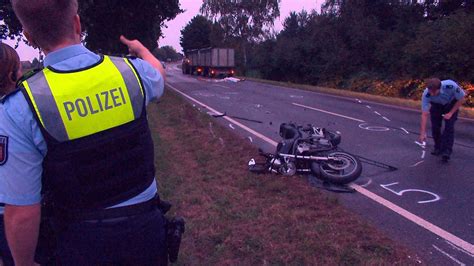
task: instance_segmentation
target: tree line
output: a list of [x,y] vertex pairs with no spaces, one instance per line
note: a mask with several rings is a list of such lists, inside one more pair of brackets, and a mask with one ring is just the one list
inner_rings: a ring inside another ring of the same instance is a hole
[[253,51],[252,60],[248,67],[258,70],[260,75],[265,78],[306,83],[318,83],[334,79],[347,80],[354,77],[370,77],[382,79],[413,78],[424,78],[430,76],[438,76],[474,83],[474,8],[473,1],[426,1],[422,4],[417,1],[328,0],[323,4],[321,13],[303,11],[299,13],[291,13],[284,23],[284,28],[277,36],[263,41],[257,45]]
[[[139,39],[148,49],[153,50],[157,47],[157,41],[162,34],[162,28],[165,22],[173,19],[179,14],[184,11],[180,9],[179,0],[136,0],[132,1],[112,0],[103,1],[85,0],[78,0],[79,8],[78,12],[81,17],[81,21],[83,33],[83,42],[87,47],[93,51],[106,54],[119,55],[123,55],[128,53],[127,48],[118,41],[121,34],[131,39]],[[22,27],[15,15],[12,8],[10,0],[0,0],[0,23],[0,39],[11,39],[22,40]]]

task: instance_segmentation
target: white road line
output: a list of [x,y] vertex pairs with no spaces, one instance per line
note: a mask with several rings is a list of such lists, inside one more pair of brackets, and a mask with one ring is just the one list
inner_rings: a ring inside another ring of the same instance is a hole
[[213,86],[216,86],[221,87],[226,89],[230,89],[230,87],[222,85],[217,84],[213,84]]
[[[350,186],[363,195],[372,200],[393,211],[412,222],[420,226],[446,240],[452,243],[463,250],[471,254],[474,254],[474,245],[456,236],[433,224],[410,212],[387,200],[364,188],[355,184],[351,184]],[[278,143],[271,139],[226,116],[222,117],[270,144],[276,147]],[[167,86],[189,99],[203,106],[206,106],[209,110],[220,113],[214,109],[204,104],[175,88],[168,83]]]
[[375,111],[374,112],[374,113],[380,116],[381,114],[379,112]]
[[459,265],[463,266],[467,265],[466,264],[458,260],[453,256],[444,251],[435,245],[433,244],[432,246],[438,251],[453,261]]
[[320,109],[319,109],[296,103],[291,103],[294,105],[302,107],[313,110],[329,114],[336,116],[341,117],[355,121],[359,122],[364,123],[365,121],[355,118],[339,114],[327,111]]
[[424,159],[425,157],[426,152],[424,149],[422,152],[421,158]]
[[474,253],[474,245],[452,234],[433,224],[410,212],[375,194],[362,187],[353,184],[350,186],[358,191],[358,192],[397,213],[407,219],[413,222],[429,231],[454,244],[460,248],[470,253]]
[[392,121],[387,118],[388,117],[382,116],[382,117],[383,119],[389,122]]
[[406,134],[410,134],[409,133],[405,128],[401,127],[401,128]]
[[234,130],[235,130],[235,129],[232,124],[229,124],[229,127]]
[[252,137],[249,136],[248,139],[251,140],[249,141],[253,143],[253,141]]
[[452,243],[446,240],[444,241],[452,247],[452,248],[465,254],[473,258],[474,258],[474,254],[472,253],[470,253],[458,247]]
[[[371,104],[396,109],[412,112],[413,112],[421,114],[421,108],[412,108],[395,105],[390,104],[386,104],[372,100],[365,99],[364,101]],[[342,96],[331,94],[320,92],[313,91],[310,93],[320,95],[326,97],[342,99],[346,100],[350,99],[354,99],[346,96]],[[474,122],[474,118],[458,117],[458,119]],[[282,86],[282,87],[287,88],[289,87]],[[259,82],[254,82],[257,83]]]
[[[250,128],[231,118],[227,116],[222,117],[222,118],[238,126],[254,135],[263,140],[273,145],[273,146],[277,146],[277,142],[265,136]],[[177,89],[173,86],[168,83],[167,82],[167,86],[174,90],[185,97],[202,106],[204,106],[211,111],[217,113],[222,113],[204,104],[190,96],[184,93]]]
[[369,109],[371,109],[371,106],[367,105],[365,106]]

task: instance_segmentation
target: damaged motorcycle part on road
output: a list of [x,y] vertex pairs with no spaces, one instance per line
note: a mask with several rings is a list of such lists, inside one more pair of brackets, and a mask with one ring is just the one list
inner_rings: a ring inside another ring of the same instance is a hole
[[309,124],[303,127],[292,123],[281,123],[279,133],[282,139],[278,144],[275,153],[265,153],[261,150],[259,154],[265,158],[264,163],[257,163],[255,159],[249,160],[249,171],[257,173],[265,173],[269,172],[281,174],[285,176],[291,176],[300,173],[312,174],[325,181],[335,184],[346,184],[354,181],[362,174],[362,166],[360,160],[356,157],[347,152],[339,151],[337,147],[341,141],[341,136],[339,132],[330,131],[323,128],[319,128]]

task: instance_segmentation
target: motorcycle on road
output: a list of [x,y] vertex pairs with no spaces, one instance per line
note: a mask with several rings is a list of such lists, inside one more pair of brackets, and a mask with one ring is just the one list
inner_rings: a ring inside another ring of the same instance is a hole
[[248,164],[250,172],[261,173],[269,172],[281,174],[285,176],[292,176],[298,173],[311,173],[324,181],[339,185],[343,185],[354,181],[362,174],[362,166],[360,160],[356,157],[337,148],[342,139],[340,133],[316,127],[310,124],[306,126],[299,126],[293,123],[282,123],[280,127],[279,133],[282,139],[278,144],[275,153],[265,153],[260,150],[260,155],[265,158],[265,163],[257,163],[255,159],[251,159]]

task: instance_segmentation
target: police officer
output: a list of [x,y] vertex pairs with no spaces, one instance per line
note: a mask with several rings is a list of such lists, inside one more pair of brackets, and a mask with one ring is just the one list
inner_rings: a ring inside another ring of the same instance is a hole
[[[8,94],[15,90],[17,78],[21,76],[21,66],[19,56],[13,48],[4,43],[0,43],[0,101]],[[0,202],[0,265],[11,266],[9,265],[14,265],[12,256],[6,241],[3,218],[5,204]],[[7,137],[0,134],[0,166],[6,163],[7,159]],[[5,123],[5,116],[2,115],[0,109],[0,125]]]
[[50,209],[57,240],[56,260],[59,265],[137,264],[165,265],[166,258],[165,229],[163,215],[156,207],[157,186],[154,174],[154,160],[152,139],[147,121],[146,104],[162,95],[164,86],[164,71],[159,61],[139,42],[121,37],[121,42],[128,46],[130,53],[142,59],[131,59],[97,55],[81,45],[81,27],[77,0],[12,0],[13,8],[23,26],[25,35],[30,43],[42,49],[46,55],[44,62],[45,68],[21,82],[19,90],[4,99],[0,112],[5,118],[5,123],[0,124],[0,135],[7,136],[8,159],[0,168],[0,202],[5,202],[5,224],[7,237],[16,265],[32,265],[37,242],[41,211],[40,202],[42,193],[49,196],[45,200]]
[[[465,100],[465,92],[457,83],[451,80],[441,80],[437,78],[430,78],[425,81],[427,86],[422,97],[422,114],[421,119],[420,142],[426,141],[426,126],[429,115],[431,119],[432,136],[435,144],[434,149],[431,153],[436,156],[441,155],[444,162],[449,161],[451,155],[454,142],[454,125],[457,119],[459,109]],[[441,134],[441,130],[443,119],[445,123],[444,131]]]

